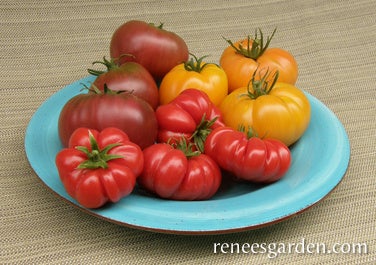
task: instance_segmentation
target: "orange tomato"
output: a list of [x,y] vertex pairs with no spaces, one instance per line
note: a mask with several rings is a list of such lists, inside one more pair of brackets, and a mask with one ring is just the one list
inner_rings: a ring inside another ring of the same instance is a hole
[[[298,140],[303,134],[309,125],[310,117],[310,104],[308,99],[302,91],[293,85],[276,81],[278,77],[278,71],[273,80],[269,72],[262,76],[261,80],[254,80],[255,73],[248,87],[242,87],[235,90],[228,95],[219,106],[222,113],[223,120],[226,125],[236,130],[243,129],[248,133],[250,129],[260,137],[265,138],[273,138],[282,141],[285,145],[289,146]],[[274,82],[270,85],[268,80],[272,79]]]
[[223,52],[220,59],[220,64],[226,73],[228,78],[228,88],[230,92],[238,88],[246,86],[256,70],[257,69],[274,72],[278,70],[279,74],[279,82],[284,82],[294,85],[298,77],[298,66],[296,61],[292,54],[285,50],[280,48],[269,48],[270,42],[276,30],[274,30],[271,36],[267,38],[265,45],[262,32],[259,29],[260,38],[258,38],[256,30],[255,38],[248,37],[247,39],[241,40],[233,43],[229,40],[226,41],[230,44]]
[[177,65],[169,72],[163,78],[159,88],[159,101],[161,105],[167,104],[179,95],[184,90],[191,88],[200,90],[206,93],[210,99],[215,105],[219,105],[223,99],[228,95],[228,85],[227,76],[224,70],[218,65],[211,63],[205,63],[201,60],[206,57],[198,58],[194,56],[194,60],[193,58],[187,62]]

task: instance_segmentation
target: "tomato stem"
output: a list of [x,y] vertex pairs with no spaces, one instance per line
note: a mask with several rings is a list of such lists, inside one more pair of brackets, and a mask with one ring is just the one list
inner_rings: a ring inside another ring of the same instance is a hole
[[102,92],[98,87],[93,84],[89,87],[85,84],[82,85],[84,86],[81,90],[81,91],[86,89],[87,90],[92,93],[99,94],[97,95],[103,94],[118,95],[116,94],[127,93],[131,94],[135,91],[133,90],[130,91],[126,90],[112,90],[108,87],[106,83],[105,82],[104,87]]
[[[269,84],[270,80],[270,75],[271,73],[268,68],[265,74],[258,79],[256,81],[256,73],[259,72],[258,69],[255,70],[251,78],[247,85],[247,94],[242,94],[252,99],[255,99],[263,95],[268,95],[273,88],[278,79],[279,73],[278,69],[275,71],[272,78],[272,82],[273,83]],[[252,87],[253,93],[251,90]]]
[[198,73],[200,73],[202,70],[207,64],[202,62],[204,58],[208,57],[208,55],[206,55],[202,57],[199,58],[194,55],[195,54],[189,53],[192,57],[191,59],[185,62],[184,61],[184,66],[185,70],[190,71],[194,71]]
[[156,26],[155,23],[147,23],[150,25],[154,27],[163,30],[161,29],[165,30],[163,29],[164,23],[162,22],[160,22],[159,26]]
[[77,146],[76,149],[85,153],[88,158],[88,159],[79,164],[77,168],[82,169],[94,169],[101,168],[105,169],[109,167],[108,166],[107,162],[114,159],[122,158],[122,156],[121,155],[113,154],[108,154],[109,150],[110,150],[116,146],[118,146],[122,144],[120,143],[115,143],[107,145],[106,147],[101,150],[100,150],[96,140],[90,131],[89,132],[89,137],[91,148],[91,152],[87,147],[83,146]]
[[199,150],[193,151],[193,146],[195,145],[187,141],[183,136],[178,143],[173,144],[173,146],[174,148],[182,151],[185,155],[188,158],[200,155],[201,153]]
[[206,115],[204,114],[199,124],[194,132],[191,136],[190,139],[193,139],[193,141],[197,147],[199,151],[203,153],[204,151],[204,144],[206,139],[212,130],[211,128],[212,126],[218,118],[218,117],[213,118],[212,120],[208,120],[206,119]]
[[108,71],[104,71],[92,69],[87,69],[88,73],[93,75],[98,76],[104,73],[109,71],[109,70],[118,68],[118,66],[115,62],[114,59],[107,60],[104,55],[103,60],[104,61],[95,61],[91,64],[93,65],[97,64],[101,64],[105,66],[106,66],[107,70]]
[[[224,38],[236,52],[237,53],[242,55],[248,58],[255,60],[261,56],[266,50],[268,48],[271,41],[276,31],[276,27],[270,36],[268,36],[265,45],[264,44],[264,37],[262,32],[260,28],[259,28],[255,30],[255,35],[253,39],[249,34],[247,37],[247,45],[245,49],[241,43],[240,42],[238,46],[235,46],[235,45],[231,40]],[[258,36],[258,31],[260,35],[260,37],[258,37]]]
[[133,55],[129,54],[123,54],[117,58],[112,58],[109,60],[108,61],[104,55],[103,60],[104,61],[95,61],[91,64],[93,65],[96,64],[100,64],[104,65],[107,69],[106,71],[91,69],[87,69],[90,75],[91,74],[95,76],[98,76],[111,70],[113,70],[119,68],[119,66],[117,62],[119,62],[121,58],[126,56],[130,57],[134,57]]
[[242,123],[238,128],[238,132],[239,131],[243,133],[245,133],[245,134],[248,140],[249,139],[253,137],[255,137],[260,138],[257,133],[257,131],[256,133],[250,125],[248,128],[248,129],[247,131],[245,127]]

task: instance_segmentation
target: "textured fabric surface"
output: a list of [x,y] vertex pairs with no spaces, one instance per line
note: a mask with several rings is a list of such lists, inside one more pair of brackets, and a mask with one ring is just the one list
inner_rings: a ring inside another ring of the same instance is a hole
[[[116,1],[76,0],[58,1],[54,0],[32,1],[4,0],[0,2],[0,95],[1,99],[0,112],[0,183],[1,227],[0,264],[275,264],[376,264],[376,201],[375,197],[376,183],[376,118],[376,16],[376,2],[372,0],[346,1],[307,0],[303,1],[266,0],[262,1],[221,1],[217,0],[199,1]],[[224,235],[196,236],[169,235],[138,230],[116,225],[84,213],[61,200],[43,185],[28,163],[24,150],[25,130],[33,114],[42,103],[61,88],[85,76],[92,62],[108,54],[109,39],[114,30],[122,23],[132,18],[156,23],[164,22],[166,29],[174,31],[184,38],[192,52],[201,56],[207,54],[217,63],[221,52],[227,45],[222,36],[236,40],[254,32],[255,28],[260,27],[267,33],[278,27],[272,46],[288,49],[297,59],[300,71],[297,86],[309,92],[329,107],[343,124],[349,136],[351,148],[351,161],[342,182],[329,196],[305,212],[281,223],[256,230]],[[213,244],[217,242],[260,243],[297,243],[303,240],[307,242],[321,242],[325,244],[364,242],[368,245],[368,254],[282,254],[273,259],[264,254],[213,254]]]

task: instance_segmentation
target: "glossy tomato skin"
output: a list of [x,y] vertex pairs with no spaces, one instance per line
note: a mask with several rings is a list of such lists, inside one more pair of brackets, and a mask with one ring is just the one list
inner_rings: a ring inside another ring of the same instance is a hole
[[213,103],[218,106],[228,93],[228,82],[226,73],[222,68],[215,64],[208,63],[198,72],[185,69],[184,63],[183,63],[176,66],[164,76],[159,88],[159,96],[160,104],[166,104],[170,102],[180,94],[184,90],[194,88],[205,92]]
[[158,131],[158,126],[154,111],[150,105],[143,100],[135,96],[128,93],[112,94],[103,94],[88,93],[84,94],[80,94],[72,98],[66,103],[61,111],[58,122],[58,129],[60,138],[63,146],[67,146],[70,137],[74,130],[80,127],[86,127],[95,129],[100,131],[107,127],[115,127],[124,131],[129,137],[131,141],[139,145],[142,149],[154,143],[156,139]]
[[176,105],[172,104],[169,104],[158,107],[156,111],[156,115],[158,123],[158,134],[157,138],[158,142],[174,142],[178,141],[182,137],[189,141],[189,139],[195,130],[196,130],[197,124],[196,122],[188,112]]
[[187,60],[189,56],[188,48],[184,40],[174,32],[171,32],[147,23],[143,21],[131,20],[119,26],[113,34],[110,43],[110,54],[112,58],[118,58],[124,54],[130,54],[135,57],[124,56],[119,59],[121,64],[127,61],[134,61],[139,63],[145,67],[152,75],[157,80],[161,80],[164,75],[176,65]]
[[[209,129],[210,130],[220,126],[224,126],[221,113],[218,107],[213,104],[206,93],[200,90],[194,89],[186,89],[181,92],[174,100],[167,104],[159,106],[156,111],[156,116],[158,123],[158,136],[157,138],[159,142],[176,142],[183,138],[189,141],[193,142],[192,136],[195,132],[198,137],[203,129]],[[207,128],[199,128],[199,126],[204,118],[205,121],[210,121],[215,119],[214,123]],[[202,141],[204,141],[205,135],[203,135]],[[198,128],[200,130],[196,132]]]
[[222,176],[218,165],[208,156],[202,154],[188,158],[181,150],[175,149],[170,144],[158,143],[143,150],[145,161],[144,170],[138,179],[138,183],[146,190],[162,198],[176,200],[205,200],[211,198],[217,191],[221,183]]
[[[56,157],[56,164],[60,178],[68,194],[79,202],[83,206],[89,208],[98,208],[109,202],[116,202],[128,195],[133,191],[136,183],[136,179],[142,171],[144,162],[142,150],[135,144],[129,141],[128,136],[122,131],[116,128],[107,128],[99,133],[99,131],[81,127],[74,131],[68,147],[60,151]],[[90,152],[93,150],[91,145],[89,131],[97,142],[99,150],[102,150],[110,144],[117,144],[108,150],[107,154],[121,156],[107,161],[107,167],[89,168],[78,168],[82,163],[86,162],[89,158],[88,154],[78,149],[78,146],[87,148]]]
[[159,97],[158,88],[156,83],[154,79],[148,71],[141,65],[137,63],[133,62],[126,62],[120,66],[116,66],[101,74],[94,80],[93,85],[97,87],[100,91],[104,91],[105,85],[113,91],[124,91],[132,94],[144,100],[149,103],[155,110],[159,103]]
[[282,141],[285,145],[289,146],[296,142],[304,133],[308,127],[310,120],[311,110],[309,100],[301,90],[290,84],[277,82],[269,93],[252,99],[247,96],[248,87],[244,87],[237,89],[228,95],[223,101],[220,106],[224,123],[228,126],[237,129],[242,125],[247,131],[250,127],[254,131],[261,137],[273,138]]
[[[248,83],[257,69],[258,70],[274,72],[278,69],[279,75],[278,81],[294,85],[296,83],[298,76],[298,67],[297,62],[291,53],[281,48],[268,48],[261,56],[256,59],[249,58],[236,52],[232,46],[228,46],[223,52],[220,58],[220,64],[226,73],[228,78],[228,90],[231,92],[238,88],[247,86]],[[248,47],[248,40],[241,40],[233,44],[236,46],[241,45],[244,47]],[[250,46],[253,44],[250,41]]]
[[237,178],[242,180],[260,183],[269,183],[277,181],[285,175],[289,168],[291,163],[291,153],[287,146],[278,140],[270,139],[261,139],[256,137],[252,137],[248,139],[244,133],[235,130],[229,127],[221,127],[212,131],[207,138],[205,144],[205,153],[216,161],[222,169],[231,173]]

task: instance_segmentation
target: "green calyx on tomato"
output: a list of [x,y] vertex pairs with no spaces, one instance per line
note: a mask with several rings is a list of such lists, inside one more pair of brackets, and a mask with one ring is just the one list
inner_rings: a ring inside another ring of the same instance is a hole
[[75,148],[80,151],[81,151],[87,155],[88,159],[79,164],[77,168],[80,169],[94,169],[101,168],[105,169],[109,167],[108,166],[107,162],[114,159],[123,158],[121,155],[113,154],[108,154],[109,151],[113,148],[122,144],[116,143],[110,144],[105,147],[101,150],[99,148],[96,140],[91,132],[89,132],[89,138],[90,142],[91,150],[84,146],[76,146]]
[[189,158],[200,155],[202,153],[198,150],[194,151],[194,144],[190,142],[186,142],[188,141],[183,137],[184,138],[181,138],[179,142],[171,144],[175,149],[182,151],[187,158]]
[[208,63],[203,63],[203,59],[209,56],[207,55],[203,56],[199,58],[194,55],[195,54],[189,53],[192,57],[191,59],[185,62],[184,63],[184,69],[187,71],[194,71],[198,73],[200,73],[202,70],[207,64]]
[[[248,83],[247,88],[247,94],[242,95],[247,96],[251,99],[255,99],[263,95],[268,95],[273,88],[278,79],[279,75],[279,71],[277,69],[274,73],[272,77],[271,75],[270,77],[271,73],[268,69],[265,74],[260,77],[260,79],[256,79],[256,73],[259,71],[255,70],[252,77]],[[253,93],[251,90],[251,85],[252,87]],[[273,82],[270,84],[268,83]]]
[[[235,50],[238,53],[248,58],[254,59],[255,60],[262,55],[269,46],[270,43],[276,31],[276,27],[274,30],[271,35],[272,36],[268,36],[265,45],[264,44],[264,37],[262,32],[260,28],[256,29],[254,38],[253,38],[249,35],[248,34],[247,41],[247,45],[248,46],[244,47],[240,44],[236,47],[232,41],[227,39],[225,39]],[[258,33],[259,31],[260,37],[258,37]]]
[[194,140],[193,141],[199,151],[203,153],[204,151],[204,144],[207,137],[210,133],[212,130],[212,126],[216,121],[219,117],[216,117],[210,120],[207,120],[206,117],[205,112],[204,114],[201,121],[196,128],[196,129],[190,138]]
[[113,59],[115,58],[112,58],[109,60],[106,59],[104,55],[103,60],[104,61],[95,61],[91,64],[93,65],[97,64],[101,64],[105,66],[107,69],[107,71],[98,70],[92,69],[87,69],[88,73],[95,76],[98,76],[111,70],[118,69],[120,66],[115,62],[117,61],[121,60],[119,59],[125,56],[134,57],[133,55],[129,54],[123,54],[119,58]]
[[238,131],[239,131],[245,134],[247,139],[249,139],[253,137],[259,138],[262,139],[265,137],[259,137],[259,136],[255,130],[254,132],[254,130],[251,126],[250,128],[249,126],[247,131],[246,128],[243,124],[239,126]]

